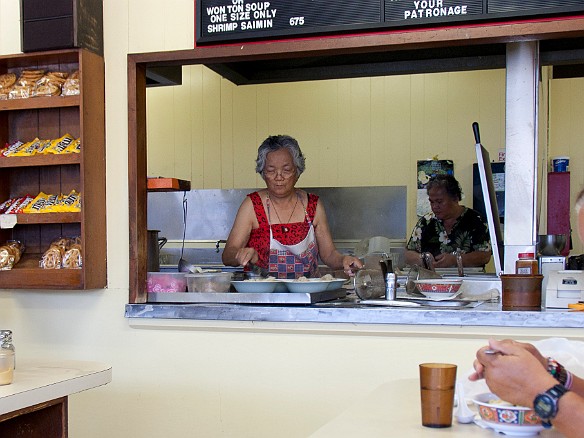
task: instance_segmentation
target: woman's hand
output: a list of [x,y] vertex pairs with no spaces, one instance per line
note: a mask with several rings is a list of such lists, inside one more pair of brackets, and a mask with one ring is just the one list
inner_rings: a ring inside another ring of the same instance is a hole
[[360,259],[357,258],[353,256],[344,256],[342,260],[343,268],[344,272],[350,276],[354,276],[356,270],[362,268],[363,264]]
[[454,254],[448,253],[442,253],[436,256],[435,255],[435,260],[434,267],[437,268],[457,267],[457,262],[456,257]]
[[250,247],[244,247],[236,251],[235,258],[241,266],[246,266],[250,262],[256,264],[259,258],[257,253],[255,249]]

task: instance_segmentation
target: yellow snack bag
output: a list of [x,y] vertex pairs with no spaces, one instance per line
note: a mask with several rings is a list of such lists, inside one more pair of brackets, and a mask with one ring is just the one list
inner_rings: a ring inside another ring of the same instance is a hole
[[81,142],[79,137],[78,139],[75,139],[64,151],[64,153],[80,153],[81,146]]
[[60,204],[62,196],[63,195],[49,194],[51,195],[47,195],[46,203],[42,212],[44,213],[53,212],[66,211],[61,209],[60,208]]
[[48,153],[47,150],[50,146],[51,144],[51,140],[40,140],[36,153],[39,154],[44,154],[46,155]]
[[29,204],[23,209],[23,213],[41,213],[44,208],[45,208],[48,196],[48,195],[41,191],[33,200],[30,204]]
[[60,203],[60,208],[62,208],[64,212],[81,212],[81,195],[73,189],[67,196],[63,196]]
[[64,152],[67,147],[75,140],[70,134],[66,134],[60,138],[52,140],[50,146],[46,149],[47,153],[59,154]]
[[35,139],[29,142],[23,144],[22,146],[8,156],[31,156],[35,154],[38,146],[39,139],[35,137]]

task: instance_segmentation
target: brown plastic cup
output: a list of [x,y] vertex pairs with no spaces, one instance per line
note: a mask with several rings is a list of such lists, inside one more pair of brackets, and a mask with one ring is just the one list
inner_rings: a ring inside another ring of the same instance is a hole
[[419,365],[421,398],[422,425],[427,427],[438,428],[450,427],[452,423],[453,408],[455,388],[457,366],[453,364],[441,363],[424,363]]

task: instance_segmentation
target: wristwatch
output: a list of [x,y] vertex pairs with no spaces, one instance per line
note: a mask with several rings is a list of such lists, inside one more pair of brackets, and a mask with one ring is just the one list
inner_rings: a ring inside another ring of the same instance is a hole
[[569,390],[560,384],[556,384],[551,388],[544,392],[537,395],[534,400],[534,411],[542,419],[542,425],[547,428],[551,428],[551,419],[555,418],[558,412],[558,405],[559,399]]

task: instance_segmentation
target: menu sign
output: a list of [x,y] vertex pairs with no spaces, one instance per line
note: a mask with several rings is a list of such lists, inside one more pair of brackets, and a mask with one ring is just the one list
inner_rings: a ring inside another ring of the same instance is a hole
[[208,43],[242,41],[261,39],[273,39],[304,35],[321,35],[331,33],[348,33],[371,30],[377,31],[396,27],[435,26],[481,20],[486,22],[496,20],[515,19],[519,17],[558,15],[584,11],[584,0],[486,0],[259,0],[197,0],[196,17],[197,43]]

